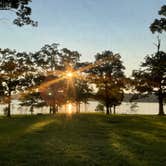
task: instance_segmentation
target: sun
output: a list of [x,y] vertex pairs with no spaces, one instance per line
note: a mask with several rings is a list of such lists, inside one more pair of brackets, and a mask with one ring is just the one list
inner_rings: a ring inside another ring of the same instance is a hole
[[71,103],[68,103],[67,106],[67,112],[68,114],[72,114],[72,110],[73,108]]
[[73,77],[73,73],[71,72],[67,72],[66,75],[68,77]]

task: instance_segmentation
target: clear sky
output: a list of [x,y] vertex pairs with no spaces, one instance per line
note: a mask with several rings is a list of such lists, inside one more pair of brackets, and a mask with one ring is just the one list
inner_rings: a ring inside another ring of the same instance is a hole
[[[94,60],[94,56],[97,52],[101,52],[105,50],[111,50],[115,53],[120,53],[126,67],[126,74],[130,76],[132,69],[138,69],[141,62],[147,54],[151,54],[157,50],[153,44],[156,40],[156,36],[151,33],[149,29],[149,26],[155,18],[158,18],[158,11],[163,4],[166,4],[166,0],[32,0],[31,4],[33,12],[32,18],[39,22],[39,26],[35,28],[28,26],[20,28],[11,23],[14,15],[10,12],[4,12],[0,11],[0,48],[10,48],[22,51],[38,51],[44,44],[59,43],[61,44],[60,48],[65,47],[74,50],[78,50],[82,55],[81,61],[90,61]],[[162,49],[166,51],[166,33],[161,34],[162,42]]]

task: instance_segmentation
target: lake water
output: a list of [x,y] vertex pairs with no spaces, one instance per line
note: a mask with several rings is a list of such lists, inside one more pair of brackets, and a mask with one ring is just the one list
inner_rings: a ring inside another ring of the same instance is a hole
[[[142,102],[134,103],[128,103],[124,102],[119,106],[117,106],[116,111],[117,114],[158,114],[158,103],[140,103]],[[12,104],[11,105],[11,113],[14,114],[30,114],[29,109],[29,107],[20,107],[18,104],[14,103]],[[95,112],[95,109],[98,104],[98,102],[94,101],[90,101],[89,103],[85,105],[86,104],[81,104],[81,112]],[[46,114],[44,113],[49,113],[49,109],[48,107],[44,107],[42,108],[35,108],[34,114],[41,113]],[[6,106],[2,105],[1,104],[0,111],[0,115],[4,115],[3,108]],[[65,112],[68,110],[64,107],[62,107],[59,112]],[[72,110],[74,113],[75,111],[75,109],[73,105]],[[166,112],[166,105],[164,105],[164,109]]]

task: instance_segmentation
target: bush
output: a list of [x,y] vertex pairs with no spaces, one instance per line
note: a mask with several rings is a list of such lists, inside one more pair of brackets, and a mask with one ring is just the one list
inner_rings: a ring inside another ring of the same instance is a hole
[[96,107],[95,111],[99,112],[101,112],[99,111],[104,112],[104,105],[102,104],[98,104]]

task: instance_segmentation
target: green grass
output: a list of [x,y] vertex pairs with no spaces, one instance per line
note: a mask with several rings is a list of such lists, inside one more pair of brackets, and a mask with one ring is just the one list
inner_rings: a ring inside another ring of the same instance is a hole
[[152,116],[132,116],[126,115],[108,116],[101,114],[84,114],[69,116],[59,114],[54,117],[46,116],[16,116],[11,119],[7,119],[2,117],[0,119],[0,166],[59,166],[76,166],[80,165],[85,166],[87,165],[92,166],[125,166],[129,165],[134,166],[166,166],[166,117]]

